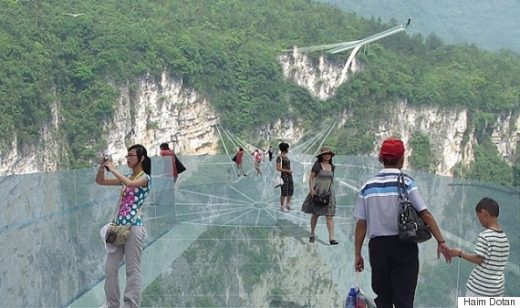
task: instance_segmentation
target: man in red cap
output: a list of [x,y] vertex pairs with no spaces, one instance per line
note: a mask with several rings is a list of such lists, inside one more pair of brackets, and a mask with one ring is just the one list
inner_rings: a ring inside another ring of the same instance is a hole
[[[364,268],[364,261],[361,252],[363,242],[367,234],[369,239],[369,259],[372,272],[372,288],[376,295],[375,303],[377,307],[413,307],[414,296],[418,278],[419,264],[417,244],[402,242],[398,237],[399,232],[397,223],[401,208],[399,203],[398,178],[404,163],[405,148],[403,142],[395,137],[384,140],[379,153],[379,161],[384,165],[384,169],[365,183],[360,192],[355,208],[354,215],[357,220],[355,231],[355,270],[361,272]],[[419,192],[415,180],[403,173],[405,184],[409,199],[412,204],[426,224],[430,226],[433,235],[437,241],[437,258],[442,253],[447,263],[451,261],[448,247],[434,218],[427,208]]]

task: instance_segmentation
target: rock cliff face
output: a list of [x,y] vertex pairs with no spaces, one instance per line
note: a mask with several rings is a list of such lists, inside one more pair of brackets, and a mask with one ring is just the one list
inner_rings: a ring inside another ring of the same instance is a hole
[[126,154],[124,150],[133,143],[142,143],[149,151],[149,157],[158,155],[160,143],[164,142],[175,143],[175,151],[188,155],[215,154],[219,140],[214,126],[219,122],[218,116],[206,99],[201,97],[192,89],[187,88],[183,85],[182,80],[172,80],[163,72],[161,80],[157,83],[148,78],[141,80],[135,96],[131,97],[127,88],[122,89],[122,94],[119,100],[113,121],[106,124],[108,147],[107,151],[112,154],[115,161],[122,162]]
[[[111,122],[104,124],[108,146],[107,151],[117,163],[124,163],[125,148],[134,143],[140,143],[149,149],[149,156],[158,155],[158,145],[164,141],[174,145],[176,152],[186,155],[196,155],[213,154],[217,152],[220,141],[215,125],[219,123],[218,111],[214,110],[208,100],[184,85],[181,79],[171,79],[165,71],[158,81],[145,77],[140,81],[136,91],[131,94],[129,89],[124,87],[120,89],[121,95],[117,103],[115,115]],[[395,105],[393,109],[373,132],[377,140],[374,146],[374,154],[381,139],[394,135],[402,136],[406,143],[413,132],[421,132],[429,135],[437,162],[436,173],[443,175],[452,175],[454,167],[459,163],[463,166],[469,165],[474,159],[473,149],[476,143],[473,130],[469,123],[467,109],[441,109],[437,107],[412,107],[404,101]],[[330,98],[341,84],[362,68],[355,58],[347,68],[344,63],[332,62],[322,56],[317,60],[312,60],[296,49],[291,53],[280,56],[279,60],[286,78],[307,89],[313,95],[322,100]],[[9,152],[0,153],[0,175],[54,171],[68,159],[63,154],[58,130],[61,120],[59,112],[59,103],[57,99],[53,109],[53,119],[43,127],[40,141],[37,145],[18,148],[15,139]],[[520,137],[520,116],[510,114],[497,118],[492,136],[492,140],[505,161],[512,164]],[[307,133],[295,122],[282,122],[276,120],[258,129],[258,135],[267,140],[281,138],[296,143]],[[408,156],[414,149],[408,148]],[[351,115],[344,113],[345,118]]]
[[499,117],[496,122],[495,127],[492,134],[492,140],[493,144],[497,147],[499,153],[503,156],[506,161],[510,161],[515,155],[516,147],[520,141],[520,116],[515,119],[510,114],[505,117]]
[[[174,145],[177,152],[188,155],[216,154],[219,141],[214,125],[219,122],[218,116],[207,100],[191,89],[184,86],[181,80],[172,80],[164,72],[158,82],[145,77],[140,81],[137,90],[131,96],[129,88],[120,88],[121,95],[117,103],[112,121],[104,124],[108,146],[106,152],[111,154],[115,162],[123,163],[127,147],[135,143],[143,144],[149,151],[150,156],[157,156],[160,143],[167,142]],[[55,171],[60,163],[66,162],[58,131],[61,120],[57,101],[53,108],[53,120],[42,127],[41,137],[37,145],[18,148],[15,137],[9,152],[0,153],[0,175]]]
[[35,145],[26,145],[19,148],[16,135],[15,134],[9,151],[4,152],[0,152],[0,175],[20,174],[47,171],[53,171],[57,169],[58,163],[67,158],[62,156],[63,152],[61,141],[58,133],[57,133],[60,121],[58,110],[59,108],[59,103],[57,99],[51,107],[53,116],[51,122],[44,125],[41,129],[39,143]]
[[346,63],[338,64],[327,61],[322,54],[316,63],[310,59],[306,54],[300,52],[295,47],[292,53],[280,56],[279,59],[285,76],[293,81],[297,84],[308,89],[312,95],[324,100],[334,95],[337,87],[347,80],[349,76],[349,71],[355,73],[361,69],[355,58],[350,65],[346,66]]
[[[475,143],[472,133],[469,134],[470,138],[468,142],[464,144],[464,136],[467,132],[468,128],[467,110],[455,110],[447,111],[435,107],[413,108],[407,105],[405,101],[395,105],[394,110],[391,112],[392,116],[388,121],[382,121],[379,127],[375,128],[376,139],[381,140],[389,136],[396,135],[401,136],[405,144],[409,144],[411,133],[417,131],[425,133],[429,135],[433,149],[433,153],[437,160],[436,173],[443,175],[451,175],[454,167],[460,162],[463,166],[468,166],[473,160],[473,146]],[[409,148],[406,155],[409,156],[413,153],[413,148]],[[373,146],[377,149],[379,143]]]
[[[452,175],[456,165],[468,166],[474,159],[473,149],[476,143],[474,131],[469,122],[467,109],[441,109],[437,107],[417,107],[409,106],[405,100],[395,105],[387,120],[382,120],[379,127],[374,127],[374,133],[378,142],[374,146],[374,154],[381,140],[392,135],[400,135],[406,144],[409,141],[411,134],[418,131],[429,135],[437,163],[435,172],[441,175]],[[307,89],[311,94],[320,99],[324,100],[334,95],[336,89],[346,80],[362,68],[354,59],[349,68],[344,65],[328,61],[321,56],[317,64],[310,61],[308,57],[296,49],[290,54],[284,55],[279,58],[286,78]],[[512,164],[520,137],[520,116],[509,115],[497,118],[492,135],[492,141],[506,162]],[[408,156],[413,152],[413,148],[408,148]],[[345,119],[350,115],[344,114]]]

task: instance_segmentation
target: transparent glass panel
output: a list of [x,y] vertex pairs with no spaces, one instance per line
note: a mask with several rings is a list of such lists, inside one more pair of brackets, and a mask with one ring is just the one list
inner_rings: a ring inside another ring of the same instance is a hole
[[[295,185],[292,211],[283,214],[279,209],[279,189],[272,188],[271,181],[274,175],[274,162],[262,162],[263,176],[255,176],[251,158],[246,157],[247,177],[238,177],[235,167],[228,156],[179,157],[187,168],[174,185],[168,158],[153,158],[153,190],[145,205],[146,246],[142,258],[143,288],[142,306],[196,307],[277,306],[305,307],[342,306],[349,288],[357,285],[372,298],[369,263],[363,273],[356,275],[353,270],[353,207],[359,187],[382,167],[370,157],[335,156],[336,172],[337,213],[334,219],[338,246],[329,246],[325,220],[321,216],[318,222],[316,243],[308,243],[310,217],[299,210],[308,190],[307,178],[315,157],[291,154]],[[52,173],[0,177],[4,205],[0,220],[0,297],[7,307],[50,306],[101,306],[104,302],[104,247],[98,231],[114,214],[120,188],[95,185],[95,168]],[[517,296],[520,283],[518,222],[520,218],[519,191],[492,184],[415,172],[409,172],[417,181],[422,194],[442,229],[449,244],[472,252],[478,234],[482,228],[476,218],[474,206],[484,196],[496,199],[501,206],[500,220],[509,237],[511,252],[506,274],[506,296]],[[420,276],[415,303],[417,307],[454,307],[458,296],[463,296],[467,278],[473,265],[455,258],[450,265],[437,259],[435,240],[420,245]],[[125,281],[123,264],[120,271],[121,289]],[[368,253],[365,246],[363,254],[368,261]]]

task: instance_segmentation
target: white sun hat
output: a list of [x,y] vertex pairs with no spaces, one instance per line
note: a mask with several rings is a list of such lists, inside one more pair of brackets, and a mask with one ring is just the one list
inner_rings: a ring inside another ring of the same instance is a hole
[[100,230],[100,235],[103,242],[105,246],[105,248],[108,253],[112,253],[116,251],[117,250],[117,246],[106,242],[106,237],[110,227],[110,224],[105,224]]

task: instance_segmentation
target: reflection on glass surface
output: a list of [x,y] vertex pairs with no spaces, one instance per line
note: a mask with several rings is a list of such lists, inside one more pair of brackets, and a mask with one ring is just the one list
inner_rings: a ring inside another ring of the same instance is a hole
[[[293,163],[295,190],[292,212],[282,213],[279,209],[279,190],[271,186],[274,166],[265,161],[261,166],[264,176],[256,177],[251,161],[245,163],[250,176],[237,178],[234,166],[227,156],[181,157],[188,169],[179,178],[174,187],[172,179],[163,174],[164,158],[153,159],[153,191],[145,210],[147,245],[143,257],[143,306],[197,307],[208,306],[235,307],[284,306],[299,307],[342,306],[349,288],[358,284],[372,298],[369,265],[359,276],[353,272],[353,207],[359,186],[382,167],[374,160],[366,157],[335,156],[336,172],[337,213],[334,219],[338,246],[329,246],[324,217],[318,221],[316,243],[308,243],[310,217],[299,210],[307,192],[307,179],[314,157],[289,154]],[[99,237],[99,228],[109,220],[116,204],[118,190],[94,185],[95,170],[86,169],[63,172],[2,177],[2,194],[6,200],[0,220],[0,260],[0,297],[7,306],[100,306],[104,303],[103,284],[104,247]],[[518,228],[517,223],[520,217],[518,191],[490,184],[409,171],[417,181],[422,194],[441,227],[449,244],[471,251],[481,227],[475,217],[474,206],[484,196],[493,197],[501,206],[500,220],[509,236],[511,252],[506,274],[506,296],[519,296],[516,286],[520,285]],[[420,276],[415,303],[417,307],[454,307],[458,296],[463,296],[466,280],[474,265],[455,259],[449,264],[437,259],[435,241],[420,244]],[[367,259],[367,248],[362,252]]]

